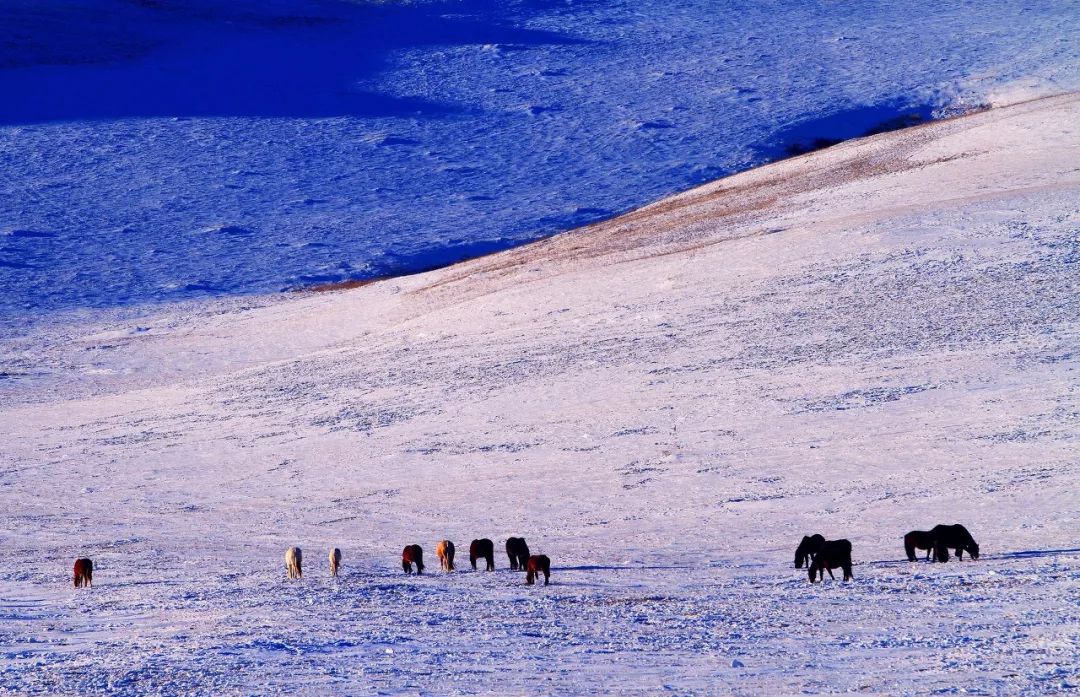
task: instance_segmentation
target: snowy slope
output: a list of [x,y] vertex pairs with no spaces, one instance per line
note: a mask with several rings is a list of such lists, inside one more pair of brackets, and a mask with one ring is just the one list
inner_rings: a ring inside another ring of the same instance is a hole
[[[120,693],[713,693],[768,694],[857,690],[874,693],[1057,694],[1079,687],[1080,586],[1077,362],[1080,96],[1043,99],[849,143],[720,180],[605,223],[449,268],[342,292],[196,302],[39,329],[0,346],[11,384],[2,407],[0,585],[0,691]],[[553,586],[528,588],[499,555],[497,573],[435,573],[434,542],[520,535],[553,560]],[[902,533],[953,521],[966,524],[983,547],[981,560],[938,565],[903,561]],[[853,541],[855,581],[811,586],[791,562],[795,543],[811,531]],[[424,545],[432,573],[412,579],[400,574],[399,549],[413,541]],[[69,560],[85,553],[98,563],[93,592],[70,589]],[[305,548],[307,578],[286,584],[281,555],[293,543]],[[331,544],[345,551],[345,575],[332,583],[323,558]]]
[[9,0],[0,5],[0,325],[14,331],[64,310],[252,293],[420,269],[506,247],[601,219],[825,139],[853,137],[902,116],[920,116],[987,103],[1006,84],[1041,92],[1080,89],[1080,60],[1073,37],[1080,33],[1075,2],[708,2],[704,0],[454,0],[399,3],[302,0]]

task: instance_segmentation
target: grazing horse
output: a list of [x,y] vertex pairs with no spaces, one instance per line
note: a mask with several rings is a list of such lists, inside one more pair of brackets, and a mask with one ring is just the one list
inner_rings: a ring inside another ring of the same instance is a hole
[[448,572],[454,570],[454,566],[455,546],[450,540],[441,540],[436,547],[436,554],[443,570]]
[[332,548],[329,553],[329,558],[330,572],[332,577],[337,577],[341,559],[341,551],[337,548]]
[[844,582],[854,578],[851,571],[852,563],[851,556],[852,546],[849,540],[842,539],[833,541],[827,541],[822,545],[809,566],[809,578],[811,583],[815,582],[815,577],[819,576],[823,581],[824,571],[828,571],[831,578],[835,580],[831,569],[842,568],[844,572]]
[[936,561],[947,562],[949,558],[949,549],[955,549],[958,559],[962,560],[963,551],[968,551],[972,559],[977,560],[979,556],[979,546],[964,526],[957,524],[952,525],[937,525],[929,532],[934,537]]
[[289,548],[285,554],[285,561],[288,579],[298,579],[302,578],[302,549],[294,546]]
[[935,540],[932,532],[915,530],[908,533],[904,536],[904,541],[905,551],[909,561],[913,562],[917,560],[916,550],[927,550],[926,559],[929,560],[934,552],[935,546]]
[[412,573],[412,566],[415,562],[416,568],[416,572],[418,575],[422,574],[424,568],[423,559],[423,550],[419,545],[413,544],[405,547],[402,553],[402,564],[404,572],[408,574]]
[[527,544],[524,538],[512,537],[507,539],[505,546],[507,555],[509,559],[511,570],[525,570],[526,564],[531,555]]
[[818,534],[810,536],[804,536],[795,553],[795,568],[802,568],[805,561],[808,566],[812,564],[816,555],[826,541],[822,535]]
[[73,575],[74,587],[78,588],[84,586],[88,588],[92,587],[92,578],[93,564],[90,558],[79,558],[74,562]]
[[477,559],[482,558],[486,560],[486,571],[495,571],[494,558],[494,546],[492,541],[486,538],[474,539],[470,545],[470,561],[474,570],[477,569]]
[[526,583],[532,586],[541,572],[544,574],[544,586],[549,585],[550,569],[550,559],[545,555],[535,555],[528,558],[526,566]]

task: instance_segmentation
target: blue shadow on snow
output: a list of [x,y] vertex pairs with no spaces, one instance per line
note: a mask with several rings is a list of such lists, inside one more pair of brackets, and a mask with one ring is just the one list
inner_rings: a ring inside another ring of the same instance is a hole
[[[581,43],[565,34],[521,27],[521,19],[493,0],[464,0],[400,4],[338,0],[221,3],[210,0],[12,0],[0,9],[0,125],[146,117],[220,116],[275,117],[394,116],[438,117],[470,111],[470,105],[455,105],[370,90],[363,86],[411,46],[496,44],[518,48],[534,45]],[[552,0],[533,0],[513,7],[525,16],[554,4]]]

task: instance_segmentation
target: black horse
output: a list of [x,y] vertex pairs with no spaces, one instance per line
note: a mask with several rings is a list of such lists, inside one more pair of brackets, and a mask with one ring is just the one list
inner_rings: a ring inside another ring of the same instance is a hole
[[486,559],[486,571],[495,571],[494,558],[494,546],[492,540],[485,538],[473,540],[470,546],[470,561],[474,570],[477,569],[477,559]]
[[831,569],[842,568],[844,572],[844,582],[853,578],[851,569],[852,565],[851,553],[853,548],[849,540],[841,539],[842,540],[828,541],[824,542],[809,565],[809,579],[812,584],[819,576],[823,581],[824,571],[828,571],[831,578],[835,580]]
[[530,552],[527,544],[524,538],[511,537],[506,540],[505,548],[509,561],[511,570],[525,570],[527,562],[530,556]]
[[909,561],[913,562],[917,560],[916,550],[926,550],[926,559],[929,560],[934,552],[935,546],[935,539],[933,533],[929,531],[920,531],[916,530],[908,533],[904,536],[904,541],[905,551]]
[[962,560],[962,553],[966,550],[975,561],[979,558],[979,547],[966,528],[958,523],[953,525],[937,525],[930,532],[934,539],[936,561],[947,562],[949,558],[949,549],[955,550],[958,559]]
[[822,546],[826,541],[824,537],[818,533],[811,536],[804,536],[795,553],[795,568],[802,568],[805,561],[809,566],[814,560],[814,558]]

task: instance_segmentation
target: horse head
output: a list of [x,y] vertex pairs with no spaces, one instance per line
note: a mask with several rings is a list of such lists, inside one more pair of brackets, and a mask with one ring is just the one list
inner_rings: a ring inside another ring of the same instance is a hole
[[811,542],[810,538],[805,535],[795,552],[795,558],[794,560],[795,568],[802,568],[804,563],[809,555],[809,549]]
[[[809,580],[812,584],[816,581],[816,577],[822,565],[821,561],[815,560],[807,562]],[[822,575],[823,578],[823,572]]]

